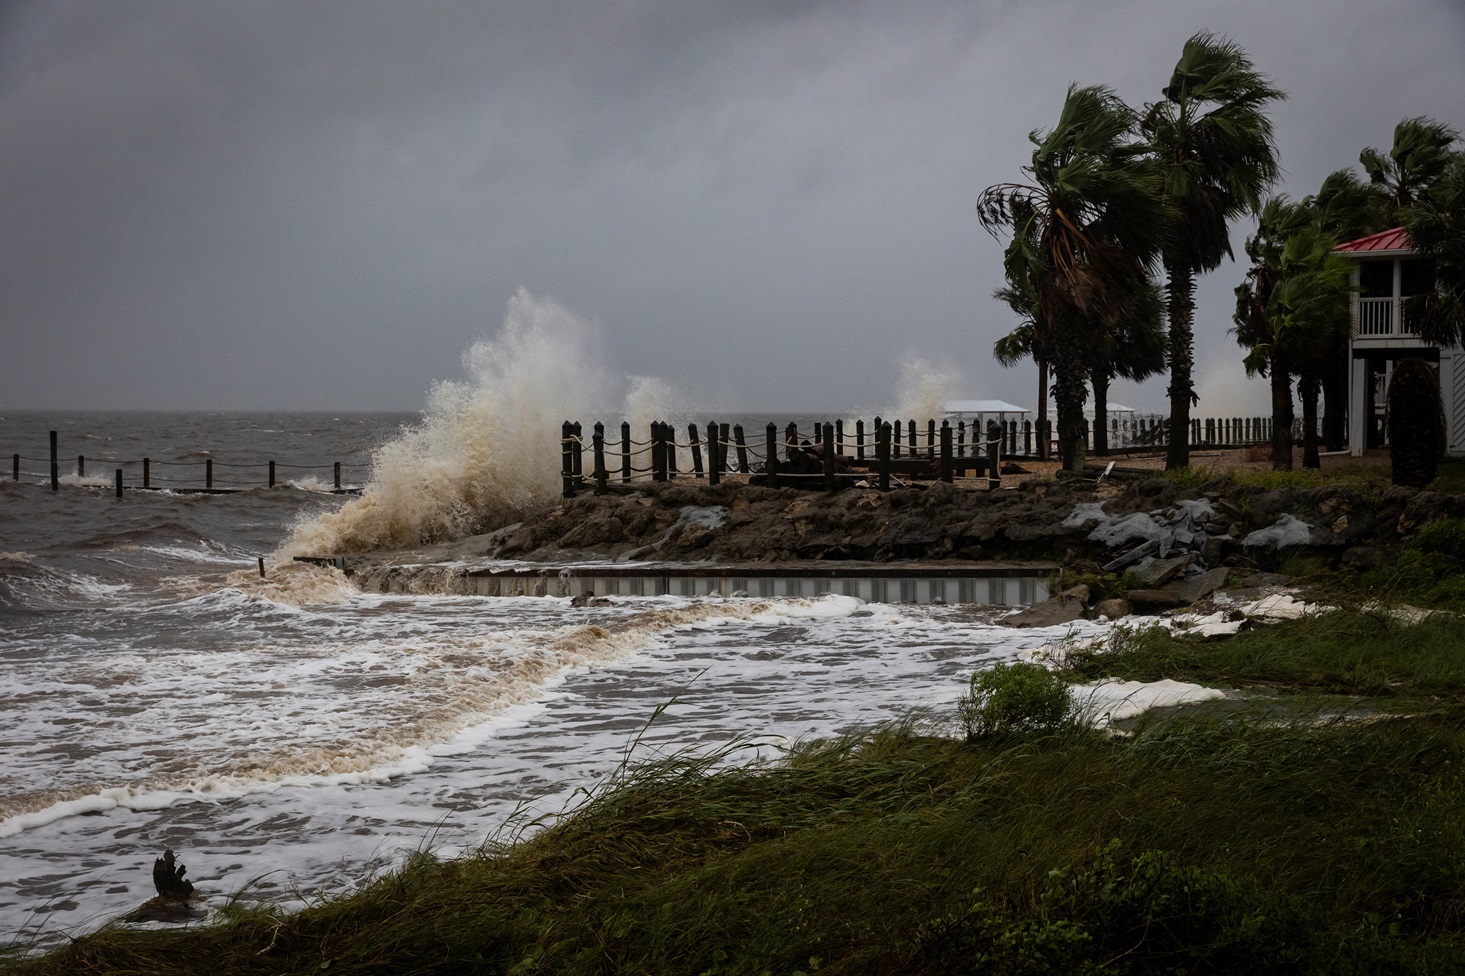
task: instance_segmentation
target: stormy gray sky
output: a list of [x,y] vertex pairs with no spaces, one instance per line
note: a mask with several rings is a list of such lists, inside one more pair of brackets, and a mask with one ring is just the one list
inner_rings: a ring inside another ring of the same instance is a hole
[[[1399,119],[1422,114],[1465,128],[1465,4],[1460,0],[1162,0],[996,0],[869,2],[610,0],[490,2],[247,0],[9,0],[0,10],[0,408],[419,409],[432,381],[460,377],[464,350],[497,331],[519,287],[597,323],[605,365],[615,374],[653,375],[738,409],[829,409],[896,401],[903,357],[917,356],[960,378],[953,393],[1032,404],[1035,370],[997,366],[990,346],[1016,322],[990,295],[1001,283],[1000,244],[979,227],[973,203],[987,184],[1020,178],[1032,129],[1052,125],[1069,82],[1108,84],[1133,105],[1157,98],[1187,36],[1208,29],[1235,39],[1291,98],[1273,112],[1288,193],[1303,195],[1368,145],[1387,146]],[[1197,320],[1201,413],[1261,412],[1266,389],[1242,383],[1238,349],[1227,332],[1240,266],[1230,262],[1200,281]],[[1164,380],[1115,388],[1114,398],[1143,410],[1163,408]]]

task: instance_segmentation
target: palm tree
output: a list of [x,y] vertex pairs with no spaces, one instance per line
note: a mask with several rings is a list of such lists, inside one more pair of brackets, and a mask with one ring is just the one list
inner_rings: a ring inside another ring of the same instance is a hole
[[1393,144],[1387,154],[1370,146],[1360,152],[1360,161],[1372,184],[1386,192],[1391,212],[1412,207],[1423,193],[1438,180],[1455,154],[1453,145],[1460,135],[1455,129],[1426,117],[1421,116],[1403,120],[1395,127]]
[[1003,255],[1008,284],[1018,292],[1028,288],[1053,373],[1053,390],[1058,409],[1058,432],[1066,468],[1077,471],[1083,468],[1085,446],[1083,409],[1089,368],[1103,346],[1103,337],[1131,315],[1138,282],[1147,282],[1167,214],[1159,194],[1154,162],[1131,137],[1137,120],[1134,112],[1107,88],[1070,86],[1056,127],[1029,135],[1035,146],[1027,172],[1031,182],[988,186],[977,203],[980,220],[995,237],[1005,227],[1014,234]]
[[1193,366],[1194,277],[1197,273],[1212,270],[1231,253],[1228,225],[1233,218],[1259,209],[1262,195],[1280,174],[1270,121],[1264,112],[1270,102],[1286,97],[1255,70],[1248,56],[1236,44],[1209,33],[1199,33],[1187,40],[1161,101],[1147,106],[1141,125],[1161,169],[1163,194],[1173,214],[1162,257],[1168,283],[1170,439],[1166,468],[1188,467],[1190,410],[1194,401]]
[[1465,343],[1465,152],[1456,152],[1435,181],[1410,208],[1401,213],[1402,223],[1416,249],[1434,262],[1434,288],[1415,299],[1410,314],[1418,324],[1421,338],[1446,346]]
[[1048,460],[1048,410],[1049,362],[1030,284],[1022,281],[1021,286],[1010,286],[997,289],[992,296],[1006,304],[1023,319],[1015,330],[994,342],[994,356],[1003,367],[1015,367],[1024,357],[1031,356],[1038,368],[1036,423],[1038,458]]
[[1116,324],[1109,334],[1101,357],[1091,368],[1090,382],[1094,396],[1094,445],[1096,454],[1103,455],[1108,453],[1108,387],[1114,377],[1140,382],[1163,371],[1165,364],[1166,337],[1163,325],[1164,302],[1158,288],[1149,280],[1132,282],[1138,290],[1128,298],[1130,313]]
[[1331,364],[1341,335],[1346,342],[1352,263],[1334,252],[1334,239],[1319,226],[1316,210],[1308,202],[1292,203],[1284,195],[1270,198],[1262,210],[1258,232],[1247,240],[1247,254],[1255,261],[1246,283],[1237,289],[1236,334],[1239,342],[1251,350],[1244,362],[1249,375],[1269,375],[1273,402],[1273,469],[1292,469],[1291,427],[1293,420],[1290,376],[1300,376],[1299,391],[1303,405],[1304,467],[1320,467],[1317,445],[1317,406],[1324,374]]

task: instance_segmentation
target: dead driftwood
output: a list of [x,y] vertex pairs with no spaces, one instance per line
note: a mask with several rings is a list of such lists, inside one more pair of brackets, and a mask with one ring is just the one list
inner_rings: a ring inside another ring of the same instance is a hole
[[153,881],[159,897],[166,899],[185,900],[194,892],[193,883],[184,879],[187,868],[177,862],[176,856],[171,848],[166,848],[162,858],[155,859],[153,869]]
[[170,922],[174,923],[191,921],[203,917],[204,911],[195,904],[198,899],[193,884],[184,878],[187,868],[178,862],[175,853],[170,849],[165,849],[163,856],[154,860],[152,872],[153,882],[158,896],[149,899],[136,909],[121,917],[121,922]]

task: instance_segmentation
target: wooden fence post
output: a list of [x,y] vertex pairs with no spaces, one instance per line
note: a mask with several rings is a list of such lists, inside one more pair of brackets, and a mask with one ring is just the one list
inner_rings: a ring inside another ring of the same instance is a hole
[[826,491],[833,492],[836,486],[834,429],[832,424],[826,422],[822,426],[824,448],[823,453],[823,469]]
[[735,440],[738,463],[738,473],[746,475],[750,473],[744,428],[739,424],[733,427],[733,435]]
[[778,441],[777,425],[770,421],[766,428],[766,455],[765,468],[768,487],[778,487],[778,468],[779,464]]
[[857,419],[856,424],[855,436],[856,440],[856,459],[857,463],[863,463],[865,459],[865,425],[863,419]]
[[798,450],[798,433],[796,424],[791,422],[785,428],[784,456],[791,461],[793,460],[795,451]]
[[898,420],[891,424],[891,445],[890,443],[891,456],[897,458],[901,456],[902,452],[902,425]]
[[562,426],[562,497],[573,497],[573,473],[570,452],[570,438],[573,425],[568,421],[563,421]]
[[937,453],[937,429],[935,419],[929,417],[927,427],[927,455],[930,460],[935,461]]
[[878,467],[878,486],[880,491],[887,493],[890,489],[893,427],[890,423],[885,422],[880,424],[875,433],[876,443],[876,452]]
[[949,484],[953,484],[953,434],[951,426],[948,420],[943,420],[940,433],[940,480]]
[[908,419],[907,423],[909,454],[914,458],[919,456],[917,437],[916,423],[914,419]]
[[608,475],[604,447],[604,422],[596,422],[593,429],[593,457],[595,486],[595,494],[604,495],[608,493]]
[[692,456],[694,478],[704,478],[703,456],[697,427],[695,423],[688,423],[689,444]]
[[628,421],[623,421],[621,427],[621,459],[622,463],[621,472],[623,483],[629,483],[632,479],[632,454],[631,429]]
[[834,432],[836,449],[836,453],[840,455],[844,455],[845,441],[843,423],[842,419],[837,419],[834,425]]
[[989,424],[988,433],[988,464],[989,468],[988,483],[989,491],[996,491],[1000,486],[1000,467],[1001,445],[1000,433],[992,429],[993,425]]
[[714,422],[709,422],[707,426],[707,459],[708,485],[713,486],[720,484],[721,466],[719,458],[718,425]]

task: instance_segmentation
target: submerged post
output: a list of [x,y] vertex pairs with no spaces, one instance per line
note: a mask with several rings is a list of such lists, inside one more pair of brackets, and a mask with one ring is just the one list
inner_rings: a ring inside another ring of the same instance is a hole
[[[274,488],[276,484],[276,462],[272,459],[268,464],[268,488]],[[147,487],[147,472],[148,464],[147,459],[144,459],[144,486]]]
[[206,475],[206,488],[212,491],[213,485],[213,459],[212,458],[205,460]]
[[[143,488],[150,488],[150,458],[144,456],[143,463]],[[274,462],[271,462],[271,488],[274,484]]]
[[119,467],[115,472],[115,494],[119,499],[123,497],[123,470]]
[[778,437],[776,424],[769,422],[766,428],[766,463],[765,463],[767,483],[769,487],[778,487],[778,468],[779,460],[777,447]]
[[79,455],[77,459],[77,478],[85,478],[85,459],[84,455]]
[[59,490],[58,445],[58,432],[53,430],[50,433],[50,477],[51,487],[53,491]]
[[338,493],[341,489],[341,462],[334,462],[333,469],[334,488]]
[[18,482],[20,479],[20,455],[17,453],[13,455],[12,462],[12,480]]

